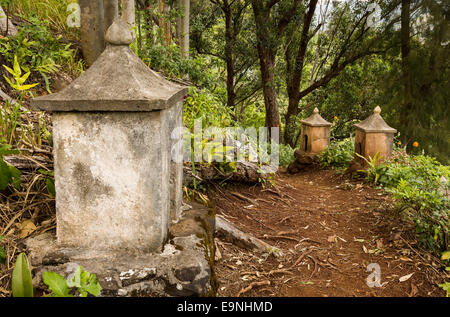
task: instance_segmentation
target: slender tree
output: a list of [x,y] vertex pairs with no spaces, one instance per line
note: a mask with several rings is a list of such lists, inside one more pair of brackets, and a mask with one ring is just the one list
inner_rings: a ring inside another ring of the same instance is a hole
[[225,41],[224,52],[222,58],[226,64],[227,74],[226,82],[227,92],[227,106],[231,109],[235,110],[236,106],[237,91],[236,90],[236,78],[238,74],[236,56],[236,44],[238,36],[242,29],[242,21],[245,11],[249,4],[247,1],[219,0],[210,0],[211,2],[219,7],[224,17],[225,23]]
[[103,51],[105,46],[104,39],[103,0],[79,0],[79,3],[81,11],[81,27],[80,31],[81,39],[81,44],[84,57],[87,64],[89,67],[94,62]]
[[[410,38],[411,0],[402,0],[401,9],[401,50],[403,86],[403,101],[400,120],[401,127],[407,130],[410,123],[413,107],[412,89],[412,85],[410,65],[409,56],[410,58]],[[407,144],[409,136],[408,131],[403,131],[406,132],[401,135],[403,143]]]
[[[251,0],[254,15],[257,41],[257,50],[259,59],[263,92],[265,105],[266,115],[265,125],[268,127],[280,127],[280,120],[278,103],[277,98],[277,93],[275,85],[275,65],[276,57],[280,44],[280,38],[282,38],[289,23],[296,13],[298,8],[302,4],[300,0],[285,1],[277,0],[264,1],[258,0]],[[283,3],[283,7],[278,5]]]
[[177,27],[178,31],[179,42],[181,55],[186,58],[189,57],[190,37],[189,35],[190,31],[190,0],[178,0],[178,7],[181,12],[180,18],[179,18]]

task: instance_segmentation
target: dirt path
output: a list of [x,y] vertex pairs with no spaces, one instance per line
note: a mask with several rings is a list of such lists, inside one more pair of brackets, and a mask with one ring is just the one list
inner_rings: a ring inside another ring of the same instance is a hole
[[[209,197],[216,207],[216,213],[231,221],[239,228],[283,250],[284,257],[263,256],[216,239],[219,254],[217,259],[217,276],[220,284],[219,296],[424,296],[443,296],[444,292],[436,286],[439,281],[439,268],[427,253],[413,251],[413,229],[400,220],[393,210],[390,198],[381,191],[337,175],[332,171],[317,170],[294,175],[280,174],[276,182],[276,190],[265,190],[259,186],[231,185],[209,189]],[[381,287],[368,287],[366,283],[368,275],[367,266],[371,263],[378,263],[381,269]],[[245,200],[232,194],[235,191],[249,199]],[[247,288],[254,282],[260,283],[251,289]]]

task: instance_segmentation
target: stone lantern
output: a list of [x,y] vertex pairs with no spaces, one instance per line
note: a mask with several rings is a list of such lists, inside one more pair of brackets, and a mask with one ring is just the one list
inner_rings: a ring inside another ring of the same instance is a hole
[[32,107],[37,110],[52,111],[53,117],[57,228],[57,242],[59,246],[92,250],[138,250],[145,253],[160,250],[167,237],[170,221],[178,219],[182,201],[182,163],[171,162],[171,155],[175,144],[182,145],[171,137],[173,128],[182,125],[182,112],[183,98],[187,93],[187,88],[169,82],[147,67],[128,46],[134,41],[127,25],[119,17],[109,28],[105,37],[107,48],[86,72],[61,92],[32,100]]
[[318,154],[324,150],[329,146],[330,142],[330,130],[331,124],[322,118],[317,107],[316,109],[315,107],[313,115],[301,121],[302,125],[301,132],[300,146],[300,150],[309,153]]
[[[356,129],[355,138],[355,152],[368,159],[373,158],[378,152],[380,160],[377,163],[390,158],[393,146],[393,138],[397,130],[387,125],[381,116],[381,109],[378,105],[374,110],[372,115],[363,121],[355,125]],[[355,156],[355,159],[364,165],[367,164],[360,158]]]

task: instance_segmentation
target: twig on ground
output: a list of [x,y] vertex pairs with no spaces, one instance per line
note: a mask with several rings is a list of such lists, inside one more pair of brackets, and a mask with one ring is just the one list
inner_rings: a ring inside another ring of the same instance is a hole
[[283,236],[270,236],[266,235],[261,238],[268,239],[282,239],[287,240],[294,241],[298,243],[299,243],[299,240],[295,238],[291,237]]
[[242,200],[246,201],[256,206],[258,206],[258,203],[254,200],[243,195],[236,192],[231,192],[232,195],[241,199]]
[[314,256],[308,255],[309,258],[313,260],[314,264],[314,270],[310,276],[309,278],[310,280],[313,276],[318,270],[318,264],[317,260],[313,257]]
[[268,280],[264,280],[266,281],[254,282],[253,281],[250,285],[245,288],[242,289],[238,292],[237,297],[239,297],[243,294],[251,290],[255,287],[260,286],[270,285],[272,283]]
[[302,254],[294,263],[291,267],[292,268],[296,266],[300,263],[301,263],[304,258],[311,253],[311,251],[307,251],[303,253]]

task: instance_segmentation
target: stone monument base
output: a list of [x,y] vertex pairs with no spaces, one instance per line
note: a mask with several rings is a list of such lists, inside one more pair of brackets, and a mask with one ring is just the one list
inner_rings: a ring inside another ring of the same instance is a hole
[[74,274],[77,267],[81,265],[86,270],[96,275],[102,288],[101,295],[106,297],[123,296],[215,296],[217,288],[213,267],[214,263],[214,248],[213,235],[215,224],[214,215],[210,210],[200,204],[188,202],[193,207],[184,212],[180,220],[172,224],[169,230],[169,237],[161,252],[146,254],[134,254],[118,251],[103,251],[69,248],[65,248],[57,245],[55,234],[46,233],[27,240],[26,244],[31,253],[31,260],[34,288],[47,290],[42,280],[42,273],[46,271],[56,272],[67,278]]
[[295,159],[288,167],[288,172],[291,174],[299,173],[301,171],[312,167],[317,166],[320,164],[320,154],[314,153],[309,153],[305,152],[302,150],[296,150],[294,153]]

